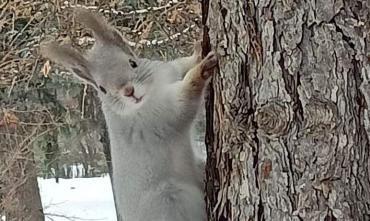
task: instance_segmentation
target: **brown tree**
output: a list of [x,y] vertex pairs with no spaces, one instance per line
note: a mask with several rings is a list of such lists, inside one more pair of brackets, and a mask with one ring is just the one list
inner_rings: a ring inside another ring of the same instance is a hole
[[219,68],[212,81],[207,104],[207,132],[206,139],[208,160],[207,165],[207,208],[210,220],[266,220],[270,221],[291,220],[370,220],[369,125],[370,66],[369,62],[370,48],[370,2],[366,0],[343,1],[339,0],[276,1],[272,0],[256,1],[204,0],[202,4],[204,31],[204,49],[217,51],[220,55]]
[[30,136],[23,139],[25,129],[24,127],[16,126],[15,115],[7,113],[4,118],[0,122],[0,220],[5,217],[7,221],[44,221],[44,216],[37,180],[35,163],[31,145],[33,140],[37,135],[38,130],[35,127],[31,133],[30,131]]

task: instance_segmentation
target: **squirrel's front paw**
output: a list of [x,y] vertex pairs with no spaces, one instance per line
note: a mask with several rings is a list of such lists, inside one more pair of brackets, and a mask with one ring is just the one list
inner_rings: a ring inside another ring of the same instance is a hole
[[205,79],[209,78],[212,73],[212,69],[216,66],[218,61],[217,56],[215,52],[211,51],[212,52],[209,52],[207,56],[202,60],[202,75],[204,79]]

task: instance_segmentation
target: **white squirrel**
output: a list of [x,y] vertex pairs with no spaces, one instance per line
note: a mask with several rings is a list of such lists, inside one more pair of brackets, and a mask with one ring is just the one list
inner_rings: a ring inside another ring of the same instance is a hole
[[110,140],[113,170],[113,185],[117,209],[123,221],[206,221],[206,215],[204,198],[203,173],[197,164],[191,144],[190,130],[202,99],[203,91],[212,72],[217,63],[217,55],[212,51],[202,60],[201,55],[201,45],[199,41],[195,45],[193,55],[166,62],[138,58],[122,35],[103,18],[85,9],[79,8],[75,10],[76,19],[92,31],[96,40],[94,45],[85,56],[69,46],[52,43],[41,44],[41,52],[44,56],[68,69],[78,77],[93,86],[98,92],[107,124]]

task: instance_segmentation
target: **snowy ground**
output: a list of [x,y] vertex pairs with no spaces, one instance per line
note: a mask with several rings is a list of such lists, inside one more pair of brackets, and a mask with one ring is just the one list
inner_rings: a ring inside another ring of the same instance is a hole
[[[58,185],[55,181],[55,179],[45,179],[39,178],[38,180],[46,221],[116,221],[116,215],[110,179],[108,175],[104,177],[86,178],[60,179]],[[197,142],[195,150],[198,157],[204,160],[206,156],[204,145],[202,142]],[[72,168],[73,176],[84,173],[82,172],[77,173],[77,170],[82,170],[83,166]],[[5,220],[5,218],[0,216],[0,221]]]
[[59,184],[55,183],[55,179],[44,179],[40,178],[38,179],[40,190],[46,221],[80,221],[84,220],[105,221],[116,221],[114,203],[112,192],[110,179],[108,175],[107,177],[89,178],[60,179]]

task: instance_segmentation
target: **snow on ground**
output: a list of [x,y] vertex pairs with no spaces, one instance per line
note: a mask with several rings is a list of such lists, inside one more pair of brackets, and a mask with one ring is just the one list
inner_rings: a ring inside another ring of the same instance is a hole
[[112,221],[116,221],[116,216],[113,197],[109,175],[104,177],[86,178],[60,179],[58,184],[54,179],[45,179],[39,178],[38,180],[45,216],[47,221],[91,220]]

